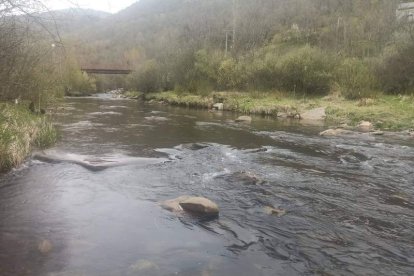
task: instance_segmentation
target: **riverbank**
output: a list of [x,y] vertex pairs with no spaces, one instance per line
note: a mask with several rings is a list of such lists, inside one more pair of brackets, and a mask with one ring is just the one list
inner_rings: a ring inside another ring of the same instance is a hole
[[13,105],[0,102],[0,172],[3,172],[11,169],[11,168],[19,166],[30,153],[33,147],[44,148],[56,142],[57,138],[57,132],[44,115],[37,115],[32,113],[24,105]]
[[375,99],[347,100],[338,96],[332,96],[309,98],[297,98],[276,93],[247,93],[225,92],[216,92],[206,95],[181,94],[174,92],[162,92],[160,93],[152,93],[144,95],[147,101],[154,101],[181,106],[210,109],[217,103],[221,103],[224,105],[218,107],[224,110],[247,114],[256,114],[284,118],[289,117],[299,119],[302,115],[311,110],[318,108],[325,108],[326,117],[325,120],[331,124],[341,125],[346,124],[352,127],[357,126],[360,121],[368,121],[372,123],[376,129],[388,130],[393,131],[410,129],[414,128],[414,96],[397,96],[383,95]]

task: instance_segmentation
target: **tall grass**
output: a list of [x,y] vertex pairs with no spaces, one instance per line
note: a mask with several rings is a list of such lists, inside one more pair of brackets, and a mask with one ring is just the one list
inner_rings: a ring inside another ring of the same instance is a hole
[[46,147],[54,143],[57,139],[57,133],[53,126],[44,116],[32,114],[25,106],[18,106],[0,103],[0,171],[6,171],[21,164],[30,153],[33,146],[41,148]]

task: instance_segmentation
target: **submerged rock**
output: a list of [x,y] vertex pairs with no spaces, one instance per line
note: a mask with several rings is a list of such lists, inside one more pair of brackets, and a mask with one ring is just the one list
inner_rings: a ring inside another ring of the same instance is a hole
[[265,207],[264,208],[264,212],[269,215],[271,215],[278,216],[278,217],[282,216],[286,214],[286,210],[278,208],[270,207],[271,206],[267,206]]
[[182,144],[180,148],[187,149],[195,151],[200,150],[206,148],[210,146],[209,144],[201,143],[190,143],[186,144]]
[[279,118],[285,119],[289,117],[288,113],[284,112],[278,112],[277,115],[278,119]]
[[248,123],[252,121],[252,118],[249,116],[242,116],[238,117],[235,121],[236,122],[244,122]]
[[372,135],[378,136],[382,136],[386,134],[382,131],[374,131],[376,132],[372,132]]
[[329,129],[324,131],[319,134],[320,136],[331,137],[343,135],[352,134],[354,133],[352,131],[340,128],[336,128],[338,129]]
[[[148,260],[143,259],[138,261],[134,264],[129,267],[130,273],[133,273],[136,275],[159,275],[160,271],[160,269],[158,265]],[[134,273],[139,273],[137,274]]]
[[265,181],[261,179],[255,174],[253,172],[247,171],[240,171],[229,174],[228,174],[217,176],[217,178],[222,178],[230,182],[239,184],[239,183],[247,185],[259,185],[264,183]]
[[161,207],[167,210],[174,212],[179,212],[184,210],[190,212],[199,214],[210,215],[217,215],[219,212],[219,208],[217,204],[206,198],[202,197],[181,196],[175,199],[165,201],[161,203]]
[[48,254],[51,250],[52,252],[53,247],[52,243],[48,240],[45,239],[40,242],[39,241],[38,248],[39,252],[43,254]]
[[155,116],[151,116],[149,117],[145,117],[146,120],[153,121],[163,122],[164,121],[168,121],[171,119],[164,117]]

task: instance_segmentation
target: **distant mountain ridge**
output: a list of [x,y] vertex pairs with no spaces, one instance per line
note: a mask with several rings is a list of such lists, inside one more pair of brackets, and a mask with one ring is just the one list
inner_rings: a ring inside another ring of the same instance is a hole
[[98,23],[99,22],[111,16],[112,14],[105,12],[91,9],[73,8],[68,8],[70,9],[54,10],[42,13],[37,15],[43,23],[44,23],[48,26],[57,27],[60,33],[66,35],[75,32],[77,32],[82,29]]

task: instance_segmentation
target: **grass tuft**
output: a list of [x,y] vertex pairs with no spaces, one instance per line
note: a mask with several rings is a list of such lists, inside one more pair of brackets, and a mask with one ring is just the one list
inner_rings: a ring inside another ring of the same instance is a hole
[[19,166],[30,153],[33,146],[42,148],[52,145],[57,139],[57,132],[49,121],[42,115],[36,115],[31,113],[26,107],[0,103],[0,171],[7,171],[14,167]]

